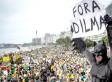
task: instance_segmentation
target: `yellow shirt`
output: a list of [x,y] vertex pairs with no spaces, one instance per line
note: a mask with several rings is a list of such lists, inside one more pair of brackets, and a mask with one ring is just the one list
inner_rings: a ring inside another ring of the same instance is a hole
[[22,82],[25,82],[25,79],[23,79]]
[[51,66],[51,70],[54,70],[55,67],[53,66],[55,65]]
[[67,78],[70,78],[71,74],[69,73],[67,73]]
[[12,78],[16,77],[14,76],[16,75],[12,74]]
[[74,75],[72,73],[70,77],[70,78],[74,79]]

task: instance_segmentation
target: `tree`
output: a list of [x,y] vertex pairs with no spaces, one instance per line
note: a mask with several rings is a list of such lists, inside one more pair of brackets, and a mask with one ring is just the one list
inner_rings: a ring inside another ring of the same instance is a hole
[[69,36],[65,37],[67,38],[60,38],[56,40],[57,44],[63,46],[61,47],[65,47],[68,51],[69,46],[70,48],[71,42],[70,44],[71,40]]
[[89,39],[85,39],[85,44],[86,42],[87,47],[92,47],[94,43],[93,41]]
[[63,45],[64,39],[62,38],[60,38],[56,40],[56,43],[59,45]]
[[104,37],[103,36],[101,40],[105,42],[106,45],[108,45],[108,38],[109,37],[105,36]]
[[67,50],[68,50],[68,49],[71,45],[70,41],[71,43],[71,40],[69,36],[68,35],[65,39],[64,37],[64,45]]

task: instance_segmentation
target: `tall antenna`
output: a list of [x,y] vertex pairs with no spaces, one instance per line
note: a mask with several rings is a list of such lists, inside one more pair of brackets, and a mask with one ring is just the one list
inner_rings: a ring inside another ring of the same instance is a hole
[[38,38],[37,35],[37,29],[36,32],[36,38]]

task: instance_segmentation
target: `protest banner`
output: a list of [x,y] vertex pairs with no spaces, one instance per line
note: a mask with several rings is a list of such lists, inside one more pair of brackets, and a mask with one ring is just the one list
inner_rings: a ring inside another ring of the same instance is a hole
[[11,60],[10,56],[5,56],[7,57],[3,57],[3,62],[9,62]]
[[73,19],[71,20],[72,26],[71,24],[71,29],[73,33],[73,38],[82,37],[95,35],[103,33],[105,30],[105,24],[104,17],[105,13],[104,6],[101,4],[96,0],[84,0],[74,6],[73,9]]
[[23,57],[20,55],[15,55],[15,59],[17,60],[18,59]]

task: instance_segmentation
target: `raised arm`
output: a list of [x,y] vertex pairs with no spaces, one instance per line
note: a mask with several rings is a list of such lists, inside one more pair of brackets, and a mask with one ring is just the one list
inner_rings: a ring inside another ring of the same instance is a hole
[[75,38],[72,40],[74,49],[78,50],[83,53],[90,63],[92,65],[94,62],[94,58],[92,52],[91,52],[87,49],[86,44],[83,40],[82,38]]
[[95,62],[93,55],[86,47],[85,51],[83,51],[84,54],[86,58],[87,58],[91,65],[93,65]]
[[109,43],[110,49],[110,57],[112,57],[112,18],[110,17],[108,16],[110,15],[105,15],[104,18],[106,25],[107,34]]
[[110,48],[110,59],[108,63],[110,69],[112,70],[112,18],[110,17],[108,16],[110,15],[105,15],[104,17],[106,25],[107,34]]

